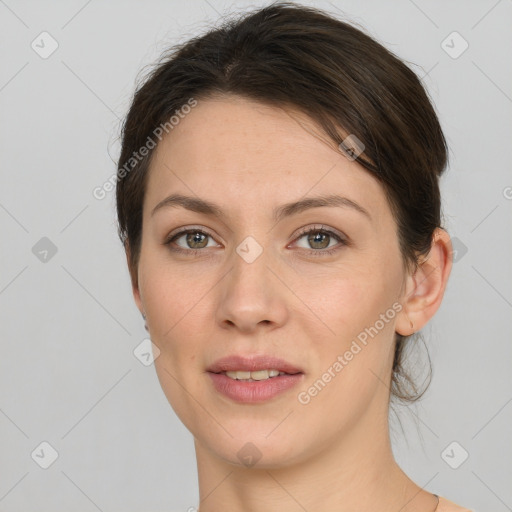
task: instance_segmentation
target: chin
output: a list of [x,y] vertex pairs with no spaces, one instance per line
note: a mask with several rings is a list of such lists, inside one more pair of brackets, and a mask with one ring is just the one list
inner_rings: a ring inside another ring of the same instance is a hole
[[293,435],[285,431],[280,433],[276,431],[272,432],[277,424],[273,424],[270,428],[264,426],[265,434],[260,433],[259,429],[244,428],[246,425],[236,425],[232,422],[224,425],[233,437],[229,436],[224,430],[221,436],[218,431],[198,432],[194,433],[195,440],[211,453],[215,453],[218,458],[230,464],[240,467],[267,469],[275,469],[287,466],[299,461],[305,457],[303,448],[305,445],[303,440],[295,439]]

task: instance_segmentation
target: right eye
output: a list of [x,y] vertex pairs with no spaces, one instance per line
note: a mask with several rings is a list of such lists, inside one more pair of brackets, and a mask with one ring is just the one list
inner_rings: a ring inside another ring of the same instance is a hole
[[[198,228],[188,228],[180,231],[169,236],[163,244],[169,246],[170,250],[183,253],[186,253],[190,255],[196,255],[204,249],[208,247],[208,238],[213,238],[210,234]],[[185,246],[176,242],[183,238]]]

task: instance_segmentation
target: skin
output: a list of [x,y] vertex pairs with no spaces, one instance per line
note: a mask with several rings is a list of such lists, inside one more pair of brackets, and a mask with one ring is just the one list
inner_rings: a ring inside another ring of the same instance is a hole
[[[348,160],[306,115],[233,96],[204,99],[159,143],[150,171],[143,212],[143,233],[139,264],[132,272],[133,295],[138,309],[145,314],[152,341],[161,351],[154,364],[164,393],[177,415],[194,436],[199,478],[200,512],[328,510],[370,512],[427,512],[436,509],[437,499],[408,478],[393,459],[388,428],[389,392],[395,331],[406,336],[422,328],[439,309],[452,265],[450,237],[442,228],[435,231],[430,253],[415,272],[407,271],[399,249],[396,224],[381,184],[356,161]],[[301,368],[305,374],[299,386],[261,404],[239,404],[216,392],[205,369],[218,358],[232,354],[268,354],[280,357]],[[318,380],[365,328],[374,324],[396,302],[403,307],[308,404],[301,404],[296,396]],[[349,207],[322,207],[306,210],[275,223],[271,217],[272,208],[307,197],[340,193],[368,210],[371,219]],[[216,202],[225,213],[224,219],[175,207],[152,209],[173,192]],[[320,225],[344,235],[350,244],[344,246],[334,236],[314,245],[298,229]],[[248,235],[264,249],[261,255],[249,264],[235,250]],[[200,228],[212,236],[193,242],[184,236],[165,246],[166,237],[184,227]],[[253,467],[245,466],[236,454],[250,441],[262,455]],[[171,251],[172,246],[188,250],[200,247],[201,254],[191,255]],[[333,255],[317,255],[326,248],[339,247]]]

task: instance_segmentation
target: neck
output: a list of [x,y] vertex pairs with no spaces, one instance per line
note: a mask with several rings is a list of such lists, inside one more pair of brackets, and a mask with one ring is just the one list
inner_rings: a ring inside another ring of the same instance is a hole
[[264,467],[258,464],[252,467],[236,465],[217,456],[195,439],[195,444],[198,472],[200,501],[199,512],[238,512],[242,510],[249,512],[265,512],[269,510],[318,512],[327,510],[369,512],[433,512],[437,504],[437,498],[419,487],[406,476],[394,459],[390,443],[387,417],[382,421],[376,421],[375,415],[369,415],[354,428],[334,439],[327,439],[323,449],[291,465],[285,463]]

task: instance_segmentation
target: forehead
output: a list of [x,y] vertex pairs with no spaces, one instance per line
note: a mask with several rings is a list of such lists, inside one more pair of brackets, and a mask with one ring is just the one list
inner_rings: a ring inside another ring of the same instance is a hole
[[279,162],[294,155],[313,153],[320,158],[319,150],[322,145],[324,153],[333,153],[335,145],[309,117],[295,109],[267,105],[253,100],[233,95],[200,100],[197,105],[179,121],[164,139],[165,143],[158,146],[157,151],[173,150],[185,143],[188,150],[194,149],[194,156],[207,160],[214,157],[216,161],[224,154],[227,165],[233,157],[237,159],[231,163],[242,165],[248,161],[254,162],[260,160],[268,163],[273,159]]
[[239,207],[254,208],[269,208],[310,195],[341,194],[373,210],[386,209],[387,205],[381,184],[365,169],[356,162],[349,160],[309,117],[298,111],[270,106],[255,101],[233,96],[233,97],[198,100],[198,104],[176,124],[157,146],[149,174],[144,210],[152,208],[167,195],[174,193],[193,195]]

